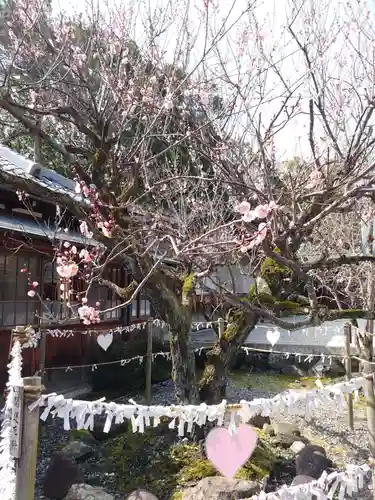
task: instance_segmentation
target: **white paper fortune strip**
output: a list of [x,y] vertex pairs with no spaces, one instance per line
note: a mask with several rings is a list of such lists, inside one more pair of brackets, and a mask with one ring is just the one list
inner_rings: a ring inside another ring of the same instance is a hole
[[191,432],[194,424],[203,425],[208,421],[223,425],[226,411],[237,413],[239,422],[248,422],[251,417],[258,414],[266,416],[284,411],[291,415],[304,413],[306,418],[309,418],[316,407],[335,401],[336,406],[345,406],[345,394],[358,391],[364,386],[364,376],[350,380],[308,391],[290,391],[279,394],[271,399],[256,399],[252,401],[242,401],[238,404],[227,404],[224,399],[219,405],[207,405],[203,403],[199,405],[143,406],[129,400],[130,404],[120,404],[113,402],[105,402],[104,398],[93,402],[69,399],[65,399],[62,395],[53,394],[41,396],[38,401],[31,406],[30,410],[34,410],[37,406],[46,407],[41,415],[41,420],[46,420],[49,414],[63,419],[65,431],[70,429],[70,419],[76,420],[78,429],[93,429],[95,415],[107,415],[104,431],[108,432],[113,422],[120,425],[126,419],[131,420],[133,432],[144,432],[145,426],[157,426],[160,422],[161,417],[171,418],[170,428],[177,426],[179,435],[184,436],[186,432]]
[[370,470],[369,465],[361,465],[347,464],[344,471],[335,471],[329,474],[325,471],[319,479],[310,483],[289,487],[285,486],[274,492],[267,494],[263,492],[258,495],[253,496],[251,500],[332,500],[336,492],[338,492],[338,500],[342,500],[347,496],[352,497],[354,493],[358,493],[364,486],[364,478]]
[[15,403],[14,399],[17,392],[12,389],[22,386],[23,382],[21,377],[22,365],[21,346],[19,342],[15,342],[11,352],[11,361],[8,367],[8,374],[7,393],[4,411],[4,416],[1,427],[0,456],[0,498],[3,500],[15,500],[15,485],[16,479],[15,464],[15,460],[11,455],[11,449],[16,450],[19,443],[17,437],[12,434],[17,426],[12,420],[12,414],[14,417]]

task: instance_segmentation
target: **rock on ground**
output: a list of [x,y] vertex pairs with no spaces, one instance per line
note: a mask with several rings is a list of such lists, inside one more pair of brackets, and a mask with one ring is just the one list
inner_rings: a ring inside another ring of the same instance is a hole
[[332,461],[327,458],[325,452],[321,447],[308,445],[300,451],[296,458],[296,471],[297,475],[305,475],[310,476],[316,479],[319,479],[323,472],[333,467]]
[[242,480],[219,477],[209,477],[203,479],[195,486],[184,491],[182,496],[182,500],[231,500],[249,497],[260,492],[260,487],[258,483],[246,480]]
[[297,425],[291,423],[285,422],[272,422],[271,424],[274,431],[276,435],[281,434],[292,436],[300,436],[301,434],[299,429]]
[[69,458],[78,461],[76,462],[82,461],[86,459],[94,454],[93,448],[82,442],[78,441],[72,441],[65,446],[61,451],[62,454]]
[[114,497],[108,493],[102,488],[98,487],[94,487],[86,484],[76,484],[71,487],[65,499],[66,500],[114,500]]
[[291,486],[295,486],[309,483],[314,481],[316,480],[312,477],[307,475],[299,475],[295,477],[291,485]]
[[300,441],[294,441],[292,445],[290,446],[290,450],[295,453],[298,454],[304,447],[305,449],[306,444],[304,442]]
[[269,425],[270,423],[270,418],[267,416],[263,416],[259,414],[250,418],[250,419],[247,423],[253,426],[254,427],[261,429],[263,429],[264,425]]
[[55,500],[63,500],[67,494],[72,485],[84,482],[83,476],[75,462],[58,451],[52,458],[49,466],[45,474],[43,482],[43,493],[45,497]]
[[158,498],[156,496],[149,492],[145,490],[141,490],[140,489],[133,491],[127,498],[126,500],[158,500]]

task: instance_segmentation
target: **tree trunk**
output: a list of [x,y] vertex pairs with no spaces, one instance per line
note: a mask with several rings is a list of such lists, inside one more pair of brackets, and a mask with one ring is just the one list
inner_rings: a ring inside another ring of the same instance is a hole
[[225,398],[229,366],[231,361],[243,344],[251,331],[256,325],[258,318],[256,314],[246,311],[236,309],[231,311],[228,316],[228,324],[221,338],[217,340],[216,344],[207,354],[207,362],[201,379],[199,385],[199,394],[201,401],[210,404],[218,404]]
[[169,326],[170,330],[170,349],[172,361],[172,378],[174,383],[176,396],[179,402],[185,404],[194,404],[198,402],[198,396],[195,371],[195,357],[191,339],[192,308],[191,299],[192,279],[187,278],[177,286],[176,281],[168,280],[166,276],[157,271],[151,276],[147,286],[148,295],[156,312]]
[[192,404],[197,403],[198,399],[195,371],[195,356],[191,341],[191,321],[187,323],[176,325],[176,323],[171,324],[170,349],[172,361],[172,379],[174,383],[176,396],[178,401],[184,404]]

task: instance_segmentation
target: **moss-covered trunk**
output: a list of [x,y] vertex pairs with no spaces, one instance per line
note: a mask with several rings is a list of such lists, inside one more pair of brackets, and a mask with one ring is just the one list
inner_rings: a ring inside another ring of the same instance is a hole
[[172,364],[172,378],[174,383],[176,395],[179,402],[185,404],[195,404],[198,400],[198,394],[196,382],[195,365],[195,358],[191,340],[192,307],[191,300],[191,293],[194,279],[191,275],[178,282],[157,271],[150,278],[147,287],[147,292],[157,316],[164,320],[169,325],[170,331],[170,345]]
[[200,399],[208,404],[216,404],[222,401],[225,397],[229,367],[232,360],[244,343],[249,334],[256,324],[258,319],[257,314],[244,310],[236,309],[229,312],[228,319],[228,324],[221,338],[217,340],[215,345],[207,354],[207,360],[203,374],[199,384],[199,393]]
[[170,347],[172,362],[172,378],[174,383],[176,396],[179,402],[185,404],[197,402],[198,398],[195,373],[195,359],[194,352],[191,341],[191,322],[183,325],[174,323],[171,326]]

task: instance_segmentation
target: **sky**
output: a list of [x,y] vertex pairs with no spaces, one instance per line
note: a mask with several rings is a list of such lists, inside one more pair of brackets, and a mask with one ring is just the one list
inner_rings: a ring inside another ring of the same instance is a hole
[[[224,26],[227,32],[206,56],[207,66],[204,74],[219,75],[221,86],[224,74],[219,65],[220,60],[225,61],[226,75],[241,86],[246,95],[233,118],[236,134],[254,137],[254,123],[258,124],[261,119],[265,129],[278,111],[286,94],[285,85],[295,91],[289,105],[297,105],[297,97],[301,98],[298,117],[292,120],[274,137],[278,160],[310,154],[308,101],[309,97],[317,99],[318,95],[307,78],[306,63],[297,45],[286,28],[294,13],[298,11],[293,27],[309,49],[314,63],[320,70],[319,77],[326,82],[325,98],[332,122],[340,120],[346,126],[341,130],[338,124],[336,132],[344,142],[348,142],[347,136],[355,128],[355,120],[352,115],[359,116],[360,112],[358,93],[363,97],[366,88],[372,88],[375,77],[370,70],[374,62],[375,31],[372,27],[371,16],[375,13],[374,0],[349,0],[249,0],[209,0],[209,17],[204,16],[204,0],[101,0],[97,5],[104,16],[115,13],[109,24],[125,17],[130,34],[141,46],[146,40],[145,35],[150,17],[155,26],[167,25],[167,29],[158,39],[167,60],[173,60],[177,45],[181,43],[187,27],[193,44],[190,57],[190,67],[199,66],[195,73],[202,71],[198,63],[212,36],[219,36]],[[82,13],[93,3],[67,0],[53,0],[53,7],[56,13],[61,9],[69,13],[77,12],[78,7]],[[321,151],[326,150],[327,144],[323,127],[315,120],[316,140]],[[259,106],[261,92],[264,100]],[[244,40],[241,50],[239,40]],[[359,54],[367,56],[361,60]],[[251,1],[252,7],[246,12]]]

